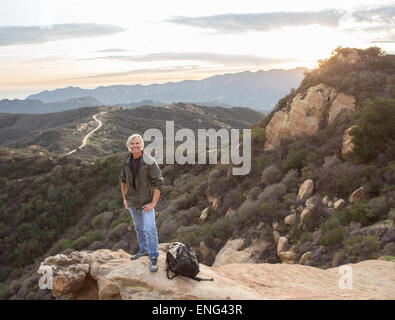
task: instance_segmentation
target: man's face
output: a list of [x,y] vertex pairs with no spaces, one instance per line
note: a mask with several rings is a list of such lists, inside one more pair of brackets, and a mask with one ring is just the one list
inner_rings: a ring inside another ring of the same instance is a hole
[[130,148],[132,153],[139,153],[137,152],[141,151],[141,147],[142,145],[140,139],[137,137],[135,137],[135,139],[134,137],[130,143]]

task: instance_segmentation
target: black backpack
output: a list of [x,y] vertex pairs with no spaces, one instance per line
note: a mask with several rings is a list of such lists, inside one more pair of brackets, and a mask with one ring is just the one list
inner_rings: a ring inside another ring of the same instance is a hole
[[[199,264],[197,258],[191,250],[189,245],[178,242],[174,242],[169,245],[169,249],[166,255],[166,271],[168,279],[172,279],[177,276],[181,275],[192,278],[193,280],[200,281],[212,281],[215,279],[203,279],[195,276],[200,272],[199,268]],[[171,277],[169,276],[169,272],[176,274]]]

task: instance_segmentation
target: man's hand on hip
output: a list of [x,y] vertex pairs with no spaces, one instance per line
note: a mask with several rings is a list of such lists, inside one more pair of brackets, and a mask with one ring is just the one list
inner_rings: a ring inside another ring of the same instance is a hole
[[150,211],[154,208],[156,204],[155,204],[151,202],[152,203],[147,204],[142,206],[143,212],[144,213],[146,213]]

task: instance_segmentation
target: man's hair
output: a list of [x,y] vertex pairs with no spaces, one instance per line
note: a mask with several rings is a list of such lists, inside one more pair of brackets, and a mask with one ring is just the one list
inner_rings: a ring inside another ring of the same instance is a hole
[[138,137],[140,139],[141,143],[141,149],[145,148],[144,147],[144,142],[142,136],[138,134],[134,134],[130,136],[127,140],[126,145],[130,153],[131,151],[131,150],[129,146],[130,142],[136,137]]

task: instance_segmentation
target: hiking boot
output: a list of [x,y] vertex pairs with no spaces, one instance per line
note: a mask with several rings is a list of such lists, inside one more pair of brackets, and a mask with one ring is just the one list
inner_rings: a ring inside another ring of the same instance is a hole
[[146,252],[140,252],[136,253],[137,254],[131,256],[130,259],[131,260],[135,260],[143,256],[148,256],[148,253]]
[[149,268],[151,272],[156,272],[158,269],[157,263],[157,259],[152,259],[150,262]]

